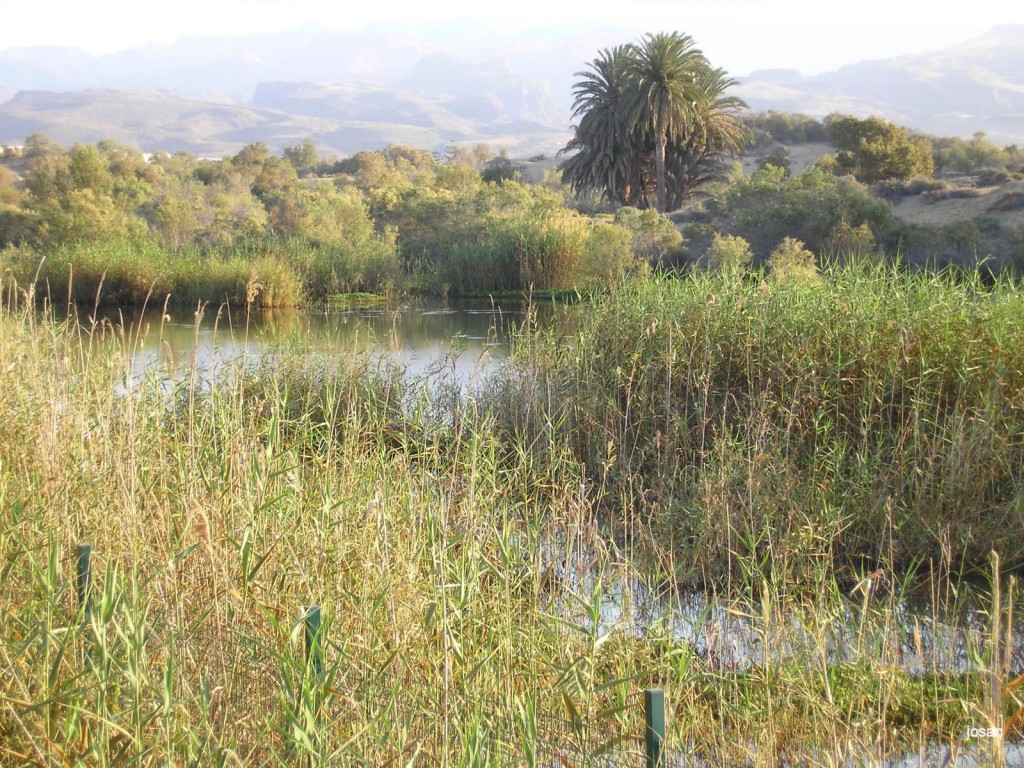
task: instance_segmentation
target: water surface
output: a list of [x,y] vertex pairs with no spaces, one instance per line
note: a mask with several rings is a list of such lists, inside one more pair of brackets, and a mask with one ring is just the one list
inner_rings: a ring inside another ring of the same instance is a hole
[[332,312],[254,311],[249,314],[225,307],[198,312],[174,307],[165,312],[121,310],[100,317],[82,316],[78,320],[86,329],[98,323],[110,323],[123,336],[132,354],[129,381],[136,381],[155,370],[172,382],[194,373],[207,382],[226,364],[244,360],[254,361],[289,351],[311,356],[328,357],[372,353],[401,364],[409,378],[438,377],[468,385],[490,372],[508,356],[510,336],[525,321],[527,311],[522,304],[416,302],[388,308],[366,308]]

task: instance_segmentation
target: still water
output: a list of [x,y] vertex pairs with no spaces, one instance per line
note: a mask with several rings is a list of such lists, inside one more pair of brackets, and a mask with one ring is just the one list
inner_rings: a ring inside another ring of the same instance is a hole
[[329,312],[274,311],[245,313],[224,308],[196,312],[182,308],[144,312],[120,311],[97,318],[79,317],[82,326],[109,322],[124,337],[131,354],[131,370],[121,390],[156,370],[170,381],[194,375],[207,382],[225,366],[243,360],[254,362],[287,351],[319,357],[368,353],[388,358],[401,365],[410,379],[436,378],[471,385],[508,357],[510,336],[526,321],[527,311],[521,303],[500,305],[488,303],[441,304],[420,302],[389,308],[371,308]]

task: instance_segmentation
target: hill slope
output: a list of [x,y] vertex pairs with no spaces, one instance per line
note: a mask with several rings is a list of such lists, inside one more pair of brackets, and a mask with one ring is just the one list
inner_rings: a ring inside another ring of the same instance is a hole
[[874,114],[932,134],[967,136],[983,130],[995,140],[1015,144],[1024,140],[1024,25],[1005,25],[957,46],[925,54],[856,63],[816,77],[804,77],[794,71],[764,70],[742,78],[737,92],[753,110],[770,109],[800,112],[822,116],[834,111],[863,116]]
[[[475,29],[456,30],[465,42],[459,56],[430,29],[397,28],[338,32],[307,26],[288,32],[230,38],[186,38],[176,43],[93,57],[67,48],[30,48],[0,52],[0,143],[21,143],[30,132],[41,131],[64,143],[111,138],[149,150],[189,149],[201,155],[231,154],[249,141],[263,140],[275,149],[311,136],[321,151],[346,153],[396,142],[440,149],[452,142],[489,142],[523,155],[555,152],[569,139],[572,76],[597,49],[579,50],[580,41],[502,38],[498,44]],[[834,111],[860,115],[875,114],[933,134],[968,136],[980,130],[999,143],[1024,143],[1024,25],[1004,26],[960,45],[925,54],[857,63],[812,78],[787,70],[763,70],[742,78],[736,91],[754,110],[773,109],[823,116]],[[505,59],[493,60],[498,46]]]
[[[20,93],[0,106],[0,144],[18,144],[32,132],[42,132],[62,144],[110,139],[150,151],[191,151],[202,156],[221,156],[234,153],[248,142],[264,141],[275,151],[312,137],[322,155],[343,154],[400,143],[440,150],[452,142],[490,142],[522,154],[555,153],[569,138],[568,130],[519,119],[474,119],[470,105],[450,95],[427,95],[368,86],[329,86],[304,83],[271,83],[258,86],[253,107],[181,98],[172,94],[102,89],[60,93],[36,91]],[[499,101],[491,106],[496,117],[507,115],[508,109]]]

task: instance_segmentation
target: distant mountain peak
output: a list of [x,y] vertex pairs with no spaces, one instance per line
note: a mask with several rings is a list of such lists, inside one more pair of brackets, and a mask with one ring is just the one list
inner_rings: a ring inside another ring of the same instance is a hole
[[[557,151],[568,138],[573,82],[602,44],[590,33],[558,39],[550,29],[522,35],[506,27],[488,36],[479,22],[452,25],[400,23],[342,32],[307,23],[285,32],[240,36],[182,38],[175,42],[97,56],[71,48],[51,47],[0,51],[0,142],[19,143],[32,131],[44,131],[63,143],[111,138],[147,149],[189,148],[203,155],[234,152],[248,141],[263,140],[276,149],[313,137],[319,146],[343,153],[394,142],[434,148],[454,142],[491,141],[535,153]],[[927,53],[850,64],[833,72],[807,77],[792,69],[761,69],[741,78],[735,92],[755,110],[772,109],[822,116],[832,112],[879,115],[928,133],[968,136],[981,129],[995,141],[1022,143],[1024,131],[1024,24],[1005,24],[962,44]]]

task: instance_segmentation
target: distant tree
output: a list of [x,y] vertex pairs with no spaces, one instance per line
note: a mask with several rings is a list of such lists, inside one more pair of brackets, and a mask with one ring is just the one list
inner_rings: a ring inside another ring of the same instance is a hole
[[482,180],[486,182],[499,183],[515,179],[518,173],[509,159],[504,157],[498,157],[488,162],[481,174]]
[[743,116],[742,120],[751,132],[754,145],[760,147],[769,146],[775,143],[798,144],[829,141],[829,137],[822,122],[805,114],[769,110],[764,112],[750,113]]
[[750,135],[737,116],[744,103],[726,92],[734,83],[721,69],[713,69],[688,35],[660,33],[646,36],[639,44],[602,50],[588,70],[577,74],[573,117],[579,119],[574,137],[560,154],[574,153],[560,165],[565,180],[577,195],[598,195],[614,203],[644,208],[652,206],[661,211],[678,207],[696,188],[719,175],[722,156],[741,150]]
[[244,146],[232,159],[232,164],[236,166],[251,167],[262,166],[269,156],[269,148],[267,144],[263,142],[256,142]]
[[430,151],[420,148],[393,144],[387,147],[383,154],[388,161],[394,164],[406,163],[413,169],[417,171],[425,171],[432,170],[436,165],[436,159]]
[[109,195],[113,188],[113,177],[109,170],[107,160],[96,146],[76,144],[68,153],[69,162],[68,171],[70,184],[74,187],[80,189],[90,189],[97,193]]
[[292,163],[283,158],[273,157],[268,157],[264,161],[252,184],[252,193],[258,197],[262,197],[268,193],[283,189],[294,184],[297,180],[296,170]]
[[850,116],[832,115],[826,121],[826,128],[833,143],[837,147],[836,166],[840,173],[851,173],[859,182],[872,183],[887,179],[907,179],[917,176],[932,176],[934,168],[931,144],[926,138],[911,136],[905,128],[877,117],[862,119]]
[[157,239],[164,244],[174,247],[180,247],[192,240],[199,228],[199,221],[197,215],[197,205],[185,195],[184,189],[175,195],[168,195],[154,205],[152,217],[152,229]]
[[485,143],[477,143],[471,147],[467,145],[449,145],[446,150],[444,159],[448,164],[457,165],[467,165],[474,168],[478,168],[499,154],[491,146]]
[[150,165],[161,169],[164,173],[182,180],[192,177],[197,163],[197,158],[193,153],[186,151],[180,151],[172,155],[164,152],[154,153]]
[[46,135],[36,131],[27,137],[22,154],[23,157],[31,159],[42,157],[58,152],[60,148]]
[[16,174],[4,166],[0,166],[0,205],[15,205],[20,201],[21,194],[16,185],[17,178]]
[[438,189],[454,192],[468,192],[474,189],[480,184],[481,176],[474,166],[463,164],[445,164],[437,167],[434,174],[434,184]]
[[343,193],[330,183],[321,183],[310,187],[302,186],[291,189],[279,200],[271,211],[271,224],[276,233],[283,236],[299,236],[319,245],[334,245],[346,242],[361,243],[370,239],[374,233],[374,226],[366,207],[355,192]]
[[293,167],[296,172],[300,175],[305,175],[314,169],[319,164],[319,159],[315,144],[311,138],[306,138],[300,145],[284,147],[284,157]]
[[986,169],[996,169],[1001,168],[1019,170],[1024,160],[1024,156],[1016,146],[1011,145],[1001,148],[990,142],[984,132],[976,132],[970,140],[953,137],[933,138],[933,154],[936,171],[977,172]]

